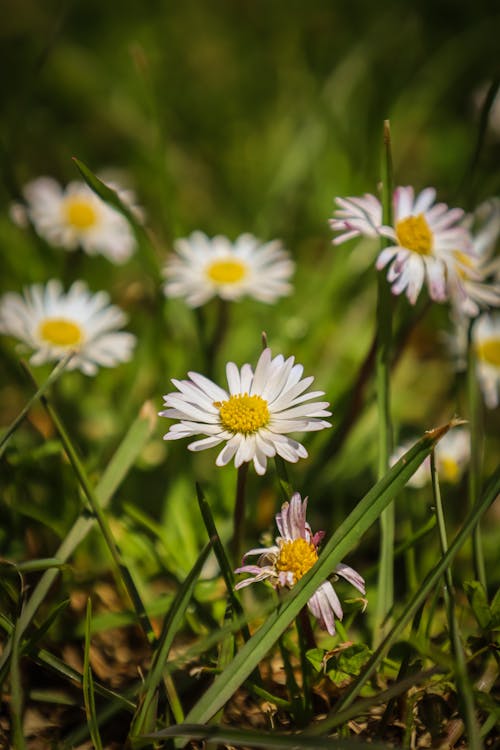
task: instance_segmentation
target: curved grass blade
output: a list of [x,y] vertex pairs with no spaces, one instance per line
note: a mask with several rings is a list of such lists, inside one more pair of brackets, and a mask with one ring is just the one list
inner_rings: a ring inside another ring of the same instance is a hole
[[299,613],[319,584],[323,582],[392,500],[396,492],[403,487],[440,438],[445,434],[453,422],[425,434],[390,470],[365,496],[329,540],[314,567],[307,572],[281,604],[242,648],[229,666],[213,683],[186,717],[188,722],[203,723],[209,720],[227,701],[257,666],[282,633]]
[[[355,750],[368,747],[365,742],[347,739],[306,738],[301,734],[282,735],[275,733],[261,731],[241,730],[223,726],[209,726],[193,724],[185,724],[175,727],[171,727],[150,735],[146,735],[133,743],[134,748],[144,747],[149,741],[177,737],[196,740],[205,740],[214,743],[224,743],[234,747],[245,747],[260,748],[266,750]],[[387,743],[370,743],[369,747],[375,750],[387,750]]]
[[1,457],[10,439],[35,402],[40,398],[61,375],[71,358],[74,356],[75,352],[71,351],[56,365],[45,382],[40,386],[26,404],[18,415],[8,427],[0,439],[0,457]]
[[23,709],[24,699],[20,667],[21,647],[21,634],[17,625],[14,629],[12,643],[12,654],[10,674],[11,702],[10,701],[11,708],[12,730],[13,746],[19,750],[26,750],[27,746],[25,741],[23,729]]
[[90,650],[91,628],[92,613],[91,604],[91,599],[87,598],[84,652],[83,683],[83,694],[86,714],[89,731],[95,750],[102,750],[102,744],[96,712],[94,689],[92,671],[90,665]]
[[[192,597],[194,588],[204,564],[212,547],[211,541],[205,545],[192,569],[182,585],[164,621],[161,635],[154,653],[150,670],[144,682],[144,687],[139,698],[140,707],[133,722],[131,732],[132,736],[143,732],[160,683],[162,679],[169,652],[175,636],[181,625],[188,605]],[[179,719],[183,721],[183,715]]]

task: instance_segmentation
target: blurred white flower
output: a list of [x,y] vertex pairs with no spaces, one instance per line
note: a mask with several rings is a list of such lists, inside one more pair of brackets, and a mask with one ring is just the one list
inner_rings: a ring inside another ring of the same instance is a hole
[[216,460],[217,466],[223,466],[233,459],[236,467],[246,462],[253,461],[256,472],[262,475],[266,472],[268,458],[278,455],[293,463],[308,455],[303,445],[289,437],[288,433],[320,430],[331,425],[322,418],[332,416],[326,409],[329,405],[326,401],[304,403],[323,395],[322,391],[306,392],[315,378],[309,377],[302,379],[303,367],[294,363],[293,356],[286,359],[281,354],[273,358],[267,347],[260,356],[254,372],[250,364],[244,364],[240,369],[231,361],[226,367],[228,390],[223,389],[202,375],[194,372],[189,373],[189,380],[172,380],[178,391],[164,396],[165,411],[160,412],[161,416],[180,421],[172,425],[163,439],[170,440],[199,435],[208,436],[187,445],[190,450],[199,451],[225,443]]
[[368,194],[361,198],[337,198],[336,202],[341,209],[336,210],[330,224],[333,229],[342,233],[333,242],[337,244],[358,235],[373,237],[379,236],[388,238],[392,243],[379,253],[376,264],[378,270],[388,266],[387,278],[394,294],[398,295],[404,292],[411,303],[415,304],[425,282],[433,301],[443,302],[448,298],[446,264],[449,254],[458,251],[466,256],[472,253],[472,242],[467,228],[459,224],[463,216],[463,210],[458,208],[449,209],[445,203],[435,203],[436,193],[435,188],[426,188],[416,196],[412,187],[397,187],[393,194],[393,226],[382,225],[382,205],[375,196]]
[[292,290],[289,280],[294,270],[294,264],[287,251],[283,249],[280,242],[276,240],[264,244],[250,234],[243,234],[232,243],[224,236],[209,237],[200,231],[195,231],[187,238],[178,239],[175,243],[175,251],[166,262],[164,273],[166,280],[163,291],[167,297],[183,297],[189,306],[198,307],[217,295],[224,300],[237,301],[245,295],[266,303],[274,303],[279,297],[290,294]]
[[[436,468],[440,480],[453,484],[458,484],[470,460],[470,434],[467,428],[457,427],[448,431],[439,441],[434,448]],[[407,486],[415,488],[422,488],[431,480],[430,461],[430,456],[427,456],[409,480]],[[411,441],[407,441],[398,447],[390,459],[391,467],[410,449],[417,439]]]
[[500,259],[494,255],[500,233],[500,198],[490,198],[479,206],[474,213],[464,219],[463,224],[471,233],[473,244],[473,252],[468,254],[455,250],[447,255],[447,285],[453,309],[452,316],[456,319],[464,316],[476,317],[484,307],[500,307]]
[[[40,177],[28,183],[22,190],[26,205],[14,204],[11,208],[11,217],[17,224],[24,226],[30,221],[37,233],[50,244],[72,251],[80,247],[89,255],[101,254],[117,265],[128,260],[136,248],[136,240],[131,226],[123,215],[99,198],[83,181],[73,181],[63,188],[57,181],[50,177]],[[115,184],[108,183],[137,217],[141,221],[141,209],[135,205],[135,195],[130,191],[121,189]]]
[[136,339],[132,334],[118,330],[126,321],[126,316],[119,307],[109,304],[109,295],[105,292],[91,293],[84,282],[77,280],[65,294],[60,281],[52,280],[45,285],[35,285],[25,288],[23,295],[11,291],[0,297],[0,332],[18,339],[27,348],[33,351],[30,361],[33,366],[60,359],[73,350],[77,353],[68,362],[68,369],[79,369],[87,375],[95,375],[99,366],[112,367],[131,358]]
[[472,329],[472,344],[476,358],[476,372],[486,405],[490,409],[496,408],[499,404],[500,380],[500,313],[489,314],[485,312],[474,321]]
[[[323,530],[313,535],[309,524],[306,519],[307,498],[302,502],[300,494],[296,492],[289,501],[282,504],[281,511],[275,517],[280,536],[276,538],[274,547],[252,549],[245,553],[244,558],[254,555],[260,555],[256,564],[246,564],[235,570],[235,574],[249,574],[250,577],[238,582],[234,588],[239,589],[260,581],[268,580],[274,588],[291,588],[311,569],[318,559],[318,547],[324,535]],[[327,580],[322,583],[308,601],[308,607],[324,629],[331,635],[335,635],[335,617],[342,621],[343,613],[340,601],[331,583]],[[341,563],[334,570],[335,576],[341,576],[354,586],[364,597],[365,593],[365,584],[363,579],[353,568]]]

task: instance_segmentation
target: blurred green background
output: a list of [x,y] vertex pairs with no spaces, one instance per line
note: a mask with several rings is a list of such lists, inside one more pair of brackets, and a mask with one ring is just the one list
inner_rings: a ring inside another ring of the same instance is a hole
[[[105,289],[129,313],[129,329],[139,337],[134,361],[90,379],[73,372],[60,381],[53,396],[92,473],[98,476],[146,398],[159,411],[171,377],[184,377],[188,369],[203,369],[194,314],[179,300],[165,302],[144,246],[126,266],[114,267],[104,258],[65,253],[12,224],[7,209],[26,181],[47,173],[64,183],[80,178],[71,156],[77,156],[96,173],[115,168],[136,191],[154,238],[155,261],[160,268],[175,239],[196,229],[233,238],[247,230],[266,240],[280,237],[296,261],[295,294],[272,308],[249,300],[232,306],[232,325],[216,365],[221,379],[225,360],[256,362],[264,329],[275,353],[294,354],[332,402],[335,426],[342,422],[347,394],[372,338],[375,303],[374,243],[358,241],[333,249],[328,221],[335,196],[374,192],[380,177],[382,120],[391,118],[396,183],[435,186],[441,199],[471,210],[484,198],[500,193],[500,105],[492,109],[478,159],[473,159],[481,131],[481,105],[498,72],[499,13],[493,2],[406,2],[233,0],[117,3],[8,0],[1,5],[1,212],[2,292],[58,276],[68,285],[77,277],[86,279],[92,290]],[[166,561],[179,575],[187,571],[204,536],[194,499],[193,476],[206,484],[224,533],[228,533],[235,471],[214,469],[215,451],[192,456],[183,441],[166,445],[160,440],[169,423],[163,420],[113,506],[125,550],[147,572],[156,571],[157,559],[133,508],[160,522],[175,559]],[[80,508],[74,480],[40,408],[15,438],[3,462],[5,508],[0,553],[12,557],[50,552]],[[456,379],[439,330],[449,327],[447,307],[435,305],[420,321],[395,372],[394,409],[397,436],[415,435],[466,411],[461,380]],[[346,441],[333,452],[327,432],[305,438],[311,458],[290,469],[295,486],[311,498],[314,527],[332,528],[372,484],[376,462],[376,416],[372,386],[368,387],[365,411]],[[9,424],[32,391],[19,366],[13,342],[2,337],[1,424]],[[254,534],[270,526],[276,506],[272,471],[261,481],[251,474]],[[484,414],[488,469],[497,459],[494,415]],[[455,489],[450,514],[457,521],[465,514],[464,484]],[[398,321],[415,314],[402,298]]]

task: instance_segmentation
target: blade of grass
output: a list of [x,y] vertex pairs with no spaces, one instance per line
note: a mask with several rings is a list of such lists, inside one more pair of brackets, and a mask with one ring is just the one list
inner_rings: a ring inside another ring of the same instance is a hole
[[22,684],[20,664],[21,650],[21,634],[18,627],[15,627],[13,634],[12,657],[11,661],[10,678],[11,699],[10,703],[11,709],[12,730],[13,746],[19,750],[26,750],[27,746],[24,736],[23,727],[23,710],[24,698]]
[[[195,564],[182,585],[164,621],[161,634],[153,656],[151,667],[144,682],[144,686],[139,699],[139,709],[135,718],[132,723],[131,736],[134,736],[144,731],[151,706],[157,693],[158,687],[163,677],[164,669],[174,638],[182,623],[188,605],[192,597],[194,588],[204,564],[212,547],[211,540],[202,550]],[[176,721],[182,721],[184,717],[179,703],[180,714],[175,715]]]
[[34,395],[30,398],[21,411],[5,431],[0,440],[0,458],[4,451],[7,446],[10,439],[25,417],[33,405],[57,380],[61,375],[72,357],[74,356],[75,352],[71,351],[57,364],[50,374],[48,378],[36,391]]
[[[146,402],[113,456],[94,491],[103,509],[108,505],[114,493],[134,463],[153,431],[156,421],[156,416],[151,404]],[[17,625],[22,635],[28,627],[59,573],[59,569],[51,569],[44,573],[26,604]],[[80,516],[69,531],[56,553],[56,558],[63,562],[67,561],[96,522],[94,518]],[[12,646],[11,639],[6,644],[0,660],[0,676],[4,670],[10,658]]]
[[[376,392],[377,396],[379,430],[378,435],[378,478],[382,477],[387,471],[392,450],[392,429],[390,395],[390,376],[392,341],[392,294],[384,272],[379,270],[377,278],[378,289],[377,306]],[[380,518],[380,539],[379,568],[374,633],[374,643],[379,641],[388,625],[386,619],[393,606],[394,592],[394,545],[395,523],[395,505],[392,501],[383,511]],[[388,119],[384,123],[384,151],[382,171],[382,207],[383,211],[382,220],[383,225],[392,225],[392,162],[390,125]],[[381,242],[382,249],[388,245],[388,240],[383,238]]]
[[[140,748],[147,744],[149,740],[156,740],[177,737],[188,739],[210,741],[214,743],[224,743],[234,747],[250,747],[255,748],[284,750],[354,750],[367,747],[365,742],[347,739],[306,738],[301,734],[282,735],[272,732],[241,730],[223,726],[211,726],[192,724],[185,724],[180,726],[172,727],[144,737],[133,743],[133,748]],[[375,750],[387,750],[387,744],[377,743],[370,743],[369,747]]]
[[90,664],[90,651],[91,629],[92,614],[91,601],[90,596],[87,600],[84,651],[83,682],[83,695],[86,714],[89,731],[95,750],[103,750],[96,713],[95,699],[92,672]]
[[263,625],[242,648],[224,673],[218,677],[186,717],[189,722],[206,722],[219,710],[257,666],[287,627],[298,614],[319,585],[329,576],[336,566],[377,518],[393,497],[395,492],[402,488],[439,439],[449,430],[449,425],[427,432],[361,500],[325,546],[317,562],[300,580],[275,612],[271,613]]
[[101,180],[80,160],[76,157],[72,157],[73,161],[87,184],[100,198],[115,209],[124,216],[133,228],[138,240],[146,250],[146,256],[150,270],[154,278],[159,281],[161,277],[158,262],[151,237],[130,208],[120,197],[118,192],[108,186]]

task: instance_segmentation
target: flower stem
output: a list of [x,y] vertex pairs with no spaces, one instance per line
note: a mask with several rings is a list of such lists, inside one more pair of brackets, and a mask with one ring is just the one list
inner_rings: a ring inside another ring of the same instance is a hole
[[[392,335],[392,299],[390,289],[383,273],[379,271],[378,279],[376,372],[376,383],[378,410],[378,442],[379,448],[378,475],[380,479],[387,471],[392,448],[392,428],[390,410],[390,366]],[[375,623],[375,642],[384,636],[382,627],[393,605],[394,591],[394,555],[395,510],[393,501],[381,514],[381,540],[379,564],[378,592]],[[392,163],[390,130],[389,121],[384,121],[383,194],[382,198],[383,212],[383,224],[388,225],[392,224]],[[388,241],[382,240],[382,246],[386,245]]]
[[236,567],[241,561],[244,536],[245,532],[246,491],[249,463],[245,461],[238,469],[234,509],[233,520],[232,559]]
[[[480,417],[480,401],[478,397],[478,387],[476,373],[476,363],[473,344],[471,340],[472,324],[468,334],[467,371],[467,389],[468,413],[470,428],[470,440],[471,452],[468,479],[469,508],[473,507],[478,500],[480,489],[481,461],[482,447]],[[475,578],[481,582],[483,586],[487,591],[485,566],[482,545],[481,529],[478,523],[472,536],[472,542],[474,569]]]

